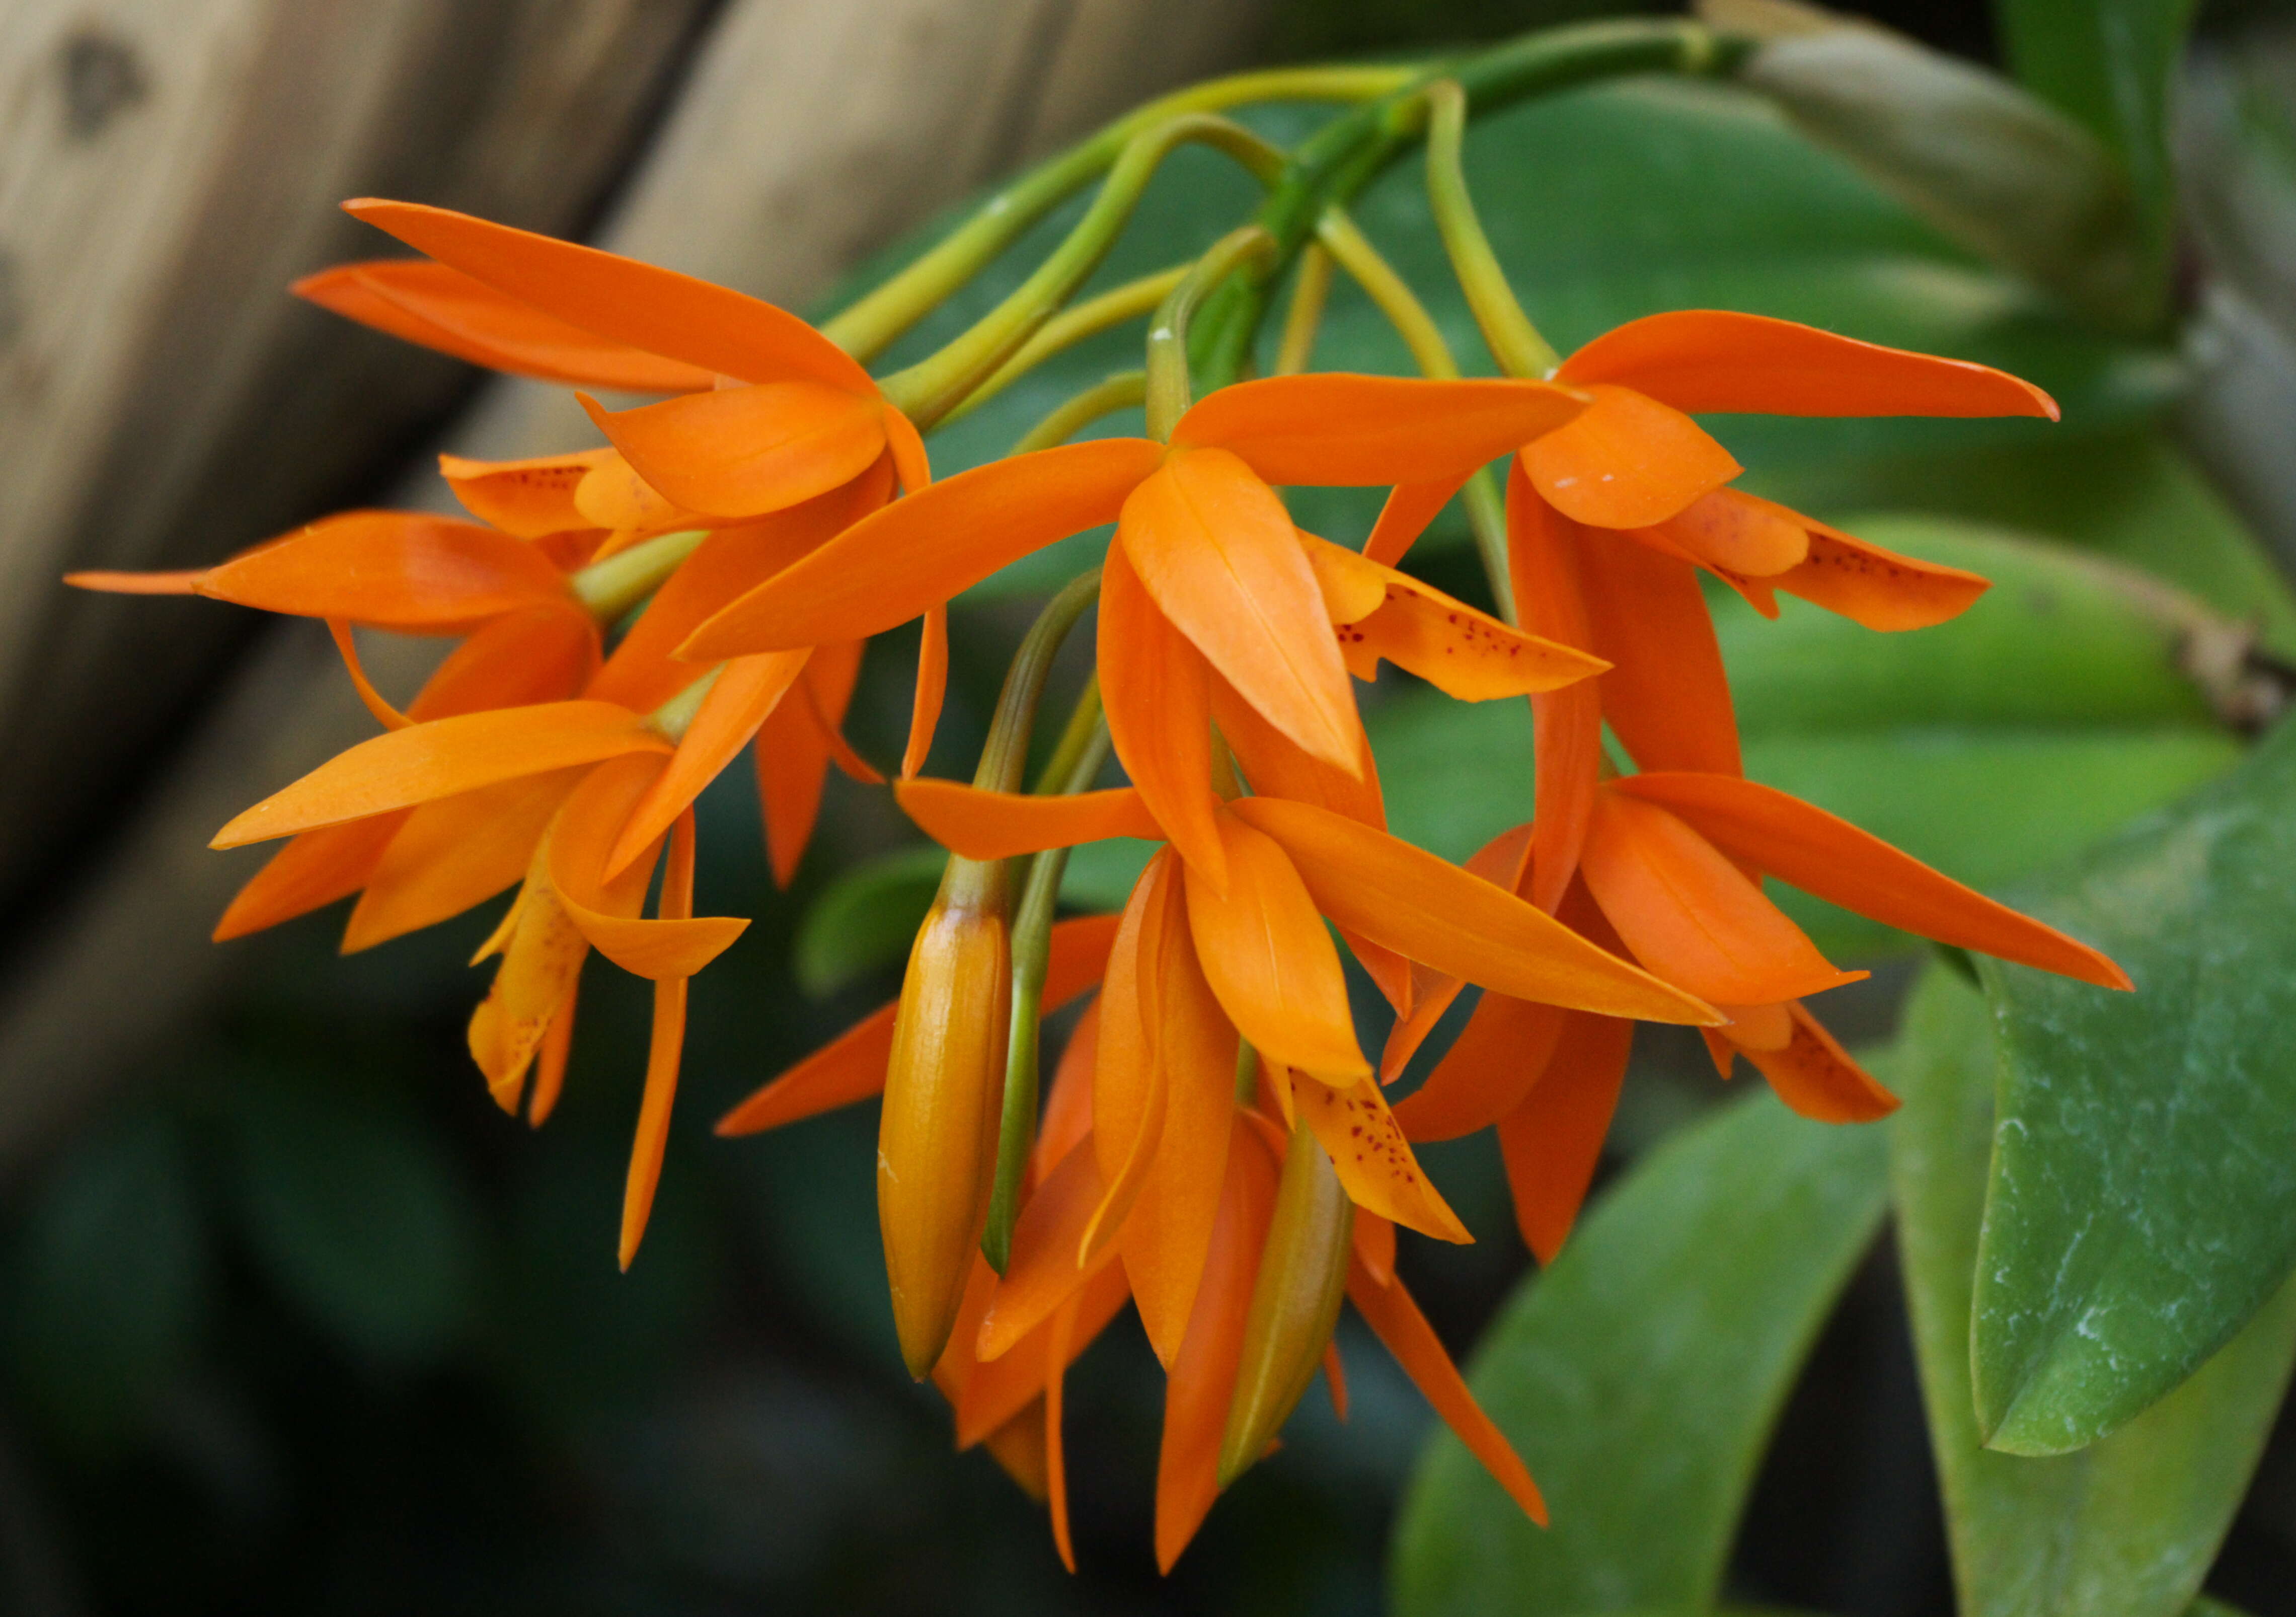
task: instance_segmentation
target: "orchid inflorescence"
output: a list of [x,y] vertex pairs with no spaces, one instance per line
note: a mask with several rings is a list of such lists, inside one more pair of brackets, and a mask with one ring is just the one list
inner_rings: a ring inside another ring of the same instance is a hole
[[[695,797],[747,745],[754,754],[775,878],[787,883],[809,838],[828,768],[882,784],[840,733],[865,642],[916,619],[924,634],[898,800],[951,855],[898,999],[734,1108],[720,1134],[765,1130],[882,1093],[878,1208],[901,1354],[954,1405],[957,1432],[1044,1498],[1066,1558],[1062,1375],[1129,1300],[1168,1377],[1154,1543],[1168,1569],[1222,1489],[1265,1454],[1320,1367],[1345,1403],[1332,1329],[1344,1297],[1526,1513],[1545,1519],[1529,1471],[1476,1403],[1396,1272],[1396,1227],[1468,1241],[1413,1146],[1496,1128],[1523,1238],[1543,1262],[1562,1245],[1594,1172],[1638,1020],[1699,1027],[1724,1078],[1742,1055],[1796,1112],[1839,1124],[1879,1119],[1896,1104],[1802,1003],[1864,974],[1836,969],[1761,891],[1765,875],[1940,942],[2125,989],[2113,963],[1796,799],[1747,780],[1701,572],[1772,617],[1780,589],[1882,632],[1954,618],[1986,581],[1880,547],[1730,486],[1742,469],[1693,414],[2055,415],[2041,390],[2003,373],[1736,312],[1660,313],[1556,357],[1522,311],[1481,234],[1458,161],[1467,120],[1506,103],[1613,73],[1727,73],[1743,42],[1672,21],[1554,30],[1441,68],[1280,70],[1215,82],[1152,104],[1021,179],[825,327],[688,276],[428,206],[361,200],[348,210],[424,255],[340,266],[296,288],[336,313],[506,373],[668,398],[623,411],[581,399],[609,446],[508,464],[441,458],[471,521],[365,510],[328,518],[195,573],[76,576],[84,587],[197,594],[328,622],[360,695],[385,728],[225,825],[217,847],[289,839],[226,910],[216,937],[238,937],[357,893],[343,946],[360,949],[518,891],[478,959],[500,959],[468,1038],[492,1097],[540,1124],[559,1097],[588,953],[655,982],[653,1039],[625,1198],[620,1261],[636,1253],[660,1172],[689,982],[747,923],[694,915]],[[1534,812],[1460,867],[1391,836],[1351,686],[1385,660],[1464,702],[1528,697],[1534,715]],[[1113,522],[1105,562],[1056,595],[1017,653],[972,784],[922,778],[945,683],[949,600],[1026,554]],[[1262,212],[1187,266],[1077,302],[1161,160],[1187,142],[1227,152],[1267,187]],[[1146,315],[1146,363],[1063,406],[1006,458],[932,482],[922,435],[1083,335]],[[1345,212],[1368,178],[1423,141],[1436,221],[1500,375],[1464,378],[1431,319]],[[1100,190],[1071,233],[1011,297],[934,356],[882,379],[864,365],[1092,180]],[[1362,284],[1409,341],[1423,373],[1412,379],[1309,370],[1323,294],[1336,267]],[[1398,570],[1414,538],[1464,488],[1499,613],[1486,613]],[[1055,916],[1066,850],[1117,835],[1160,842],[1119,915]],[[1095,672],[1034,789],[1022,776],[1049,664],[1072,627],[1096,607]],[[352,625],[460,641],[403,712],[365,677]],[[1360,546],[1299,530],[1279,491],[1293,485],[1392,489]],[[1339,118],[1287,153],[1221,115],[1275,99],[1341,103]],[[1424,1085],[1391,1107],[1384,1092],[1467,983],[1482,997]],[[1333,930],[1395,1012],[1376,1063],[1359,1044]],[[1090,995],[1086,1007],[1038,1106],[1039,1020]],[[1261,318],[1288,276],[1293,291],[1272,374],[1252,377]],[[1147,434],[1070,441],[1101,415],[1144,401]],[[1095,789],[1111,749],[1129,784]]]

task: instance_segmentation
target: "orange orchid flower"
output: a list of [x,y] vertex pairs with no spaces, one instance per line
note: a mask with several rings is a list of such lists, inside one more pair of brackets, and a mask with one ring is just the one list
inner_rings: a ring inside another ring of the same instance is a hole
[[[1841,1047],[1800,1002],[1804,997],[1866,975],[1833,969],[1757,884],[1765,874],[1878,921],[1951,945],[2125,991],[2128,977],[2103,953],[1980,894],[1818,808],[1733,774],[1657,771],[1612,779],[1599,787],[1583,854],[1558,918],[1590,940],[1636,959],[1654,974],[1715,1002],[1732,1020],[1701,1030],[1724,1079],[1743,1055],[1792,1110],[1826,1122],[1867,1122],[1896,1110],[1898,1100]],[[1487,990],[1452,1047],[1420,1088],[1394,1105],[1393,1117],[1412,1140],[1448,1140],[1496,1124],[1524,1239],[1543,1262],[1559,1248],[1591,1179],[1627,1064],[1632,1022],[1547,1006]],[[1382,1061],[1391,1082],[1464,984],[1423,976],[1411,1012],[1398,1022]],[[1467,866],[1486,880],[1527,893],[1538,834],[1527,825],[1495,839]]]
[[1360,484],[1452,475],[1567,421],[1584,406],[1580,396],[1546,382],[1435,382],[1328,373],[1271,378],[1224,389],[1198,402],[1177,423],[1169,444],[1125,438],[1090,440],[972,469],[884,508],[736,602],[699,629],[684,652],[702,659],[876,633],[933,609],[1009,562],[1069,535],[1113,521],[1118,528],[1103,587],[1100,673],[1116,748],[1132,778],[1154,800],[1192,864],[1225,883],[1223,844],[1210,832],[1208,689],[1212,673],[1307,754],[1353,776],[1366,767],[1347,671],[1385,657],[1436,673],[1451,665],[1463,693],[1543,690],[1595,671],[1584,656],[1521,636],[1398,574],[1298,532],[1271,484]]

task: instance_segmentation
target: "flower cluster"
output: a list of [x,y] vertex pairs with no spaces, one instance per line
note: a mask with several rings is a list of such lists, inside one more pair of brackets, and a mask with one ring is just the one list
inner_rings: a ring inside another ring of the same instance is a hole
[[[423,206],[363,201],[351,209],[425,256],[341,267],[299,289],[350,318],[510,373],[669,398],[621,412],[583,399],[609,447],[518,463],[443,462],[472,521],[373,511],[332,517],[194,574],[78,576],[86,587],[194,594],[325,620],[383,730],[224,826],[217,847],[288,838],[217,929],[232,938],[357,893],[343,946],[360,949],[518,890],[480,959],[500,958],[470,1049],[496,1103],[542,1121],[558,1096],[589,952],[656,983],[654,1034],[626,1194],[621,1262],[636,1252],[660,1169],[691,980],[747,923],[694,915],[694,798],[747,745],[754,753],[776,879],[795,869],[831,764],[878,782],[840,733],[865,641],[915,619],[926,630],[899,802],[954,858],[893,1005],[763,1088],[718,1125],[745,1135],[882,1094],[878,1206],[902,1355],[951,1399],[960,1444],[980,1443],[1039,1496],[1068,1554],[1061,1412],[1064,1370],[1129,1301],[1168,1376],[1154,1540],[1168,1569],[1222,1489],[1265,1454],[1320,1368],[1345,1401],[1332,1330],[1345,1298],[1526,1513],[1544,1518],[1530,1473],[1477,1405],[1396,1272],[1397,1225],[1446,1242],[1471,1237],[1417,1161],[1414,1144],[1496,1129],[1524,1240],[1545,1260],[1562,1244],[1591,1178],[1639,1021],[1700,1027],[1725,1078],[1742,1055],[1798,1112],[1839,1123],[1876,1119],[1895,1104],[1802,1003],[1849,981],[1762,892],[1767,876],[1939,941],[2125,989],[2112,963],[1808,805],[1746,779],[1701,571],[1773,616],[1779,589],[1885,632],[1922,628],[1963,611],[1984,580],[1885,550],[1730,487],[1741,469],[1692,415],[2053,415],[2046,395],[2004,373],[1742,314],[1682,311],[1620,327],[1540,376],[1470,380],[1299,373],[1218,387],[1149,436],[1055,445],[932,482],[918,429],[854,357],[792,316],[748,297],[627,259]],[[1126,785],[920,779],[946,674],[945,612],[954,595],[1027,553],[1112,522],[1098,588],[1096,695]],[[1534,812],[1462,868],[1392,836],[1352,687],[1386,661],[1461,701],[1529,700],[1537,767]],[[1431,588],[1395,565],[1464,482],[1503,459],[1512,622]],[[1014,917],[1018,860],[1111,835],[1160,842],[1119,916]],[[359,669],[353,626],[461,641],[403,713]],[[1303,484],[1393,489],[1360,548],[1299,530],[1277,491]],[[1090,996],[1037,1118],[1029,1088],[1016,1147],[1007,1086],[1033,1063],[1037,1016]],[[1390,1084],[1468,983],[1482,997],[1425,1084],[1390,1107]],[[1394,1011],[1378,1061],[1365,1053],[1341,973],[1343,944]],[[982,1252],[1000,1172],[1018,1186],[1013,1219]]]

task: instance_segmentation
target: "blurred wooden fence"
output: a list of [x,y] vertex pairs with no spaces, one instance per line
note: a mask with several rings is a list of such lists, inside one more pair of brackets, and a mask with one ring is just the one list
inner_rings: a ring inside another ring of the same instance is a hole
[[86,597],[55,583],[70,568],[192,566],[398,482],[460,402],[446,442],[478,454],[518,455],[592,439],[556,392],[496,380],[474,395],[468,370],[337,322],[283,295],[287,281],[326,263],[387,250],[333,208],[345,195],[398,194],[587,239],[785,302],[803,302],[854,259],[979,184],[1159,90],[1230,65],[1249,47],[1265,6],[1255,0],[14,0],[0,10],[0,1173],[17,1163],[211,999],[235,957],[205,942],[211,920],[253,861],[205,851],[207,835],[234,810],[371,731],[320,636],[205,603]]

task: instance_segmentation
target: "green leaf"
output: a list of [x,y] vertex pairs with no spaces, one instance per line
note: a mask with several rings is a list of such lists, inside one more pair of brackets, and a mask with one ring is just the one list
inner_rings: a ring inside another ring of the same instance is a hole
[[464,1186],[412,1109],[381,1079],[339,1071],[257,1071],[242,1081],[235,1108],[238,1203],[245,1240],[275,1285],[360,1358],[381,1367],[428,1362],[448,1348],[465,1321],[477,1282],[476,1210]]
[[2296,1360],[2296,1284],[2286,1284],[2257,1317],[2177,1391],[2111,1435],[2078,1453],[2040,1459],[1985,1451],[1973,1413],[1970,1364],[1970,1309],[1994,1130],[1995,1036],[1985,998],[1949,972],[1933,968],[1915,991],[1889,1074],[1906,1103],[1888,1127],[1898,1227],[1933,1450],[1939,1465],[1963,1617],[2171,1617],[2188,1607],[2241,1501]]
[[1544,1531],[1528,1522],[1448,1432],[1439,1432],[1423,1457],[1401,1509],[1392,1561],[1393,1606],[1404,1617],[1513,1613],[1562,1614],[1654,1606],[1710,1606],[1766,1439],[1813,1338],[1879,1224],[1885,1197],[1884,1141],[1877,1129],[1828,1127],[1795,1117],[1765,1095],[1734,1104],[1669,1138],[1599,1202],[1554,1266],[1525,1285],[1482,1342],[1469,1378],[1477,1398],[1521,1452],[1547,1498],[1554,1525]]
[[2021,81],[2088,127],[2120,156],[2152,226],[2155,250],[2165,259],[2173,208],[2173,185],[2168,145],[2167,103],[2198,0],[1996,0],[1996,13],[2009,62]]
[[212,1281],[212,1259],[188,1153],[177,1127],[160,1115],[144,1112],[87,1138],[56,1162],[25,1212],[14,1258],[9,1335],[22,1383],[40,1411],[69,1441],[99,1445],[119,1438],[181,1371],[205,1322]]
[[2022,907],[2109,952],[2131,974],[2138,991],[2120,995],[2021,967],[1980,963],[2005,1029],[2005,1063],[1976,1297],[1975,1383],[1980,1419],[1994,1447],[2025,1454],[2059,1453],[2096,1441],[2167,1394],[2254,1317],[2296,1264],[2296,1064],[2286,1035],[2296,1009],[2296,908],[2289,904],[2288,873],[2296,867],[2296,726],[2283,723],[2233,774],[2087,856],[2070,870],[2016,896]]
[[936,894],[948,857],[940,848],[927,846],[903,849],[855,865],[834,879],[813,902],[798,928],[793,948],[793,968],[800,985],[810,995],[823,997],[868,973],[904,957]]

